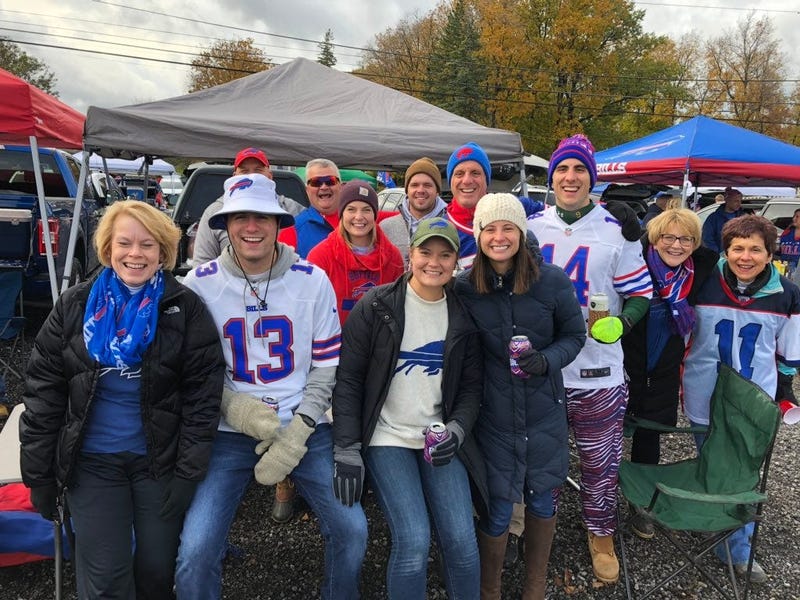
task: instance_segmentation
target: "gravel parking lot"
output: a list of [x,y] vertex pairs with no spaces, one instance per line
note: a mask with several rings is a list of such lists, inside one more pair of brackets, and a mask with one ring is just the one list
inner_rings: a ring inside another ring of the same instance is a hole
[[[231,600],[318,599],[324,549],[316,520],[299,501],[293,521],[285,525],[275,525],[269,519],[273,489],[253,484],[247,493],[231,532],[230,541],[234,548],[225,562],[223,598]],[[768,583],[754,587],[750,597],[756,600],[800,600],[800,470],[796,467],[800,441],[800,426],[781,427],[771,467],[768,491],[770,497],[759,539],[758,559],[769,576]],[[594,585],[585,532],[580,524],[578,494],[568,488],[562,495],[558,527],[550,562],[548,598],[625,598],[624,581],[612,586]],[[370,524],[370,538],[362,576],[362,597],[366,599],[386,598],[384,576],[390,544],[388,529],[372,496],[365,497],[365,507]],[[0,568],[0,597],[4,600],[32,600],[52,598],[54,589],[52,560],[13,567]],[[678,558],[667,543],[655,540],[645,541],[627,535],[629,554],[632,561],[636,589],[642,589],[669,571]],[[715,598],[718,594],[689,571],[670,584],[660,598]],[[44,315],[30,314],[24,340],[11,355],[11,342],[0,342],[0,357],[20,367],[25,363],[36,330]],[[519,563],[504,574],[504,598],[520,598],[524,566]],[[664,444],[665,459],[687,457],[694,449],[689,439],[672,435]],[[446,599],[433,555],[430,560],[428,599]],[[65,566],[65,599],[75,598],[74,570],[68,562]],[[13,404],[20,400],[22,383],[11,375],[7,383]],[[800,392],[800,378],[795,378],[795,390]],[[706,560],[713,568],[717,568],[713,557]]]

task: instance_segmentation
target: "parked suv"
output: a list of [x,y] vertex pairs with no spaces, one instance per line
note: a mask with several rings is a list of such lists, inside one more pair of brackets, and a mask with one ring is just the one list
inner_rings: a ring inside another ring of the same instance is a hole
[[[179,246],[178,260],[175,271],[176,275],[183,275],[190,270],[191,266],[188,262],[192,255],[193,232],[205,209],[222,195],[225,180],[233,175],[233,165],[203,165],[193,170],[175,206],[173,213],[173,221],[181,228],[182,234]],[[290,198],[304,207],[309,207],[309,201],[303,180],[294,171],[272,169],[272,174],[278,194]]]

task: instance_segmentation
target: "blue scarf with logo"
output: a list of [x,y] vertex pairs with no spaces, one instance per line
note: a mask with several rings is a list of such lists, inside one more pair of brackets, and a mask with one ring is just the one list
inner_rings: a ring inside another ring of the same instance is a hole
[[158,315],[158,306],[164,291],[164,283],[163,272],[159,269],[143,288],[132,294],[111,268],[105,268],[92,286],[87,302],[84,317],[84,339],[89,355],[103,365],[119,368],[131,367],[141,363],[143,353],[155,337]]

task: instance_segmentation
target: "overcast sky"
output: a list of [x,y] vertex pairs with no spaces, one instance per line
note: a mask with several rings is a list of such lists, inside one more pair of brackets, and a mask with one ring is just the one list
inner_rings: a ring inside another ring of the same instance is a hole
[[[423,15],[438,4],[433,0],[325,0],[270,1],[266,0],[169,0],[135,3],[125,0],[0,0],[0,36],[59,48],[20,44],[24,51],[44,61],[56,75],[61,100],[85,113],[89,105],[114,107],[177,96],[186,92],[189,66],[142,60],[146,57],[189,64],[196,53],[215,39],[251,37],[276,64],[301,56],[314,60],[319,52],[317,44],[330,27],[335,43],[362,48],[373,40],[374,36],[413,14]],[[644,30],[677,38],[688,32],[703,40],[735,28],[737,21],[746,17],[749,10],[757,7],[756,16],[768,15],[773,21],[778,39],[790,61],[786,77],[800,80],[800,12],[798,0],[741,1],[737,0],[682,0],[674,2],[636,2],[637,8],[645,10]],[[348,71],[360,64],[358,50],[336,47],[337,68]],[[76,51],[76,47],[125,57]],[[129,8],[124,5],[144,7],[146,12]]]

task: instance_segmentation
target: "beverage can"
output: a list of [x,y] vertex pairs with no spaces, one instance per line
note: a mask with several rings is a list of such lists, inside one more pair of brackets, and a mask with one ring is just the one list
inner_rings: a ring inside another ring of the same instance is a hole
[[595,322],[600,319],[609,316],[609,299],[607,294],[600,292],[590,294],[589,302],[588,319],[587,327],[590,336],[591,334],[591,329]]
[[600,292],[591,294],[589,302],[590,310],[601,312],[608,312],[609,308],[609,300],[607,294]]
[[279,407],[278,399],[268,396],[262,396],[261,401],[277,412]]
[[530,376],[518,366],[517,359],[521,353],[531,349],[531,344],[527,336],[520,335],[518,336],[513,336],[509,343],[509,359],[511,372],[515,375],[522,378],[527,378]]
[[432,462],[430,454],[430,449],[448,438],[450,434],[447,429],[444,423],[440,422],[432,422],[425,430],[425,434],[423,454],[424,458],[428,463]]

